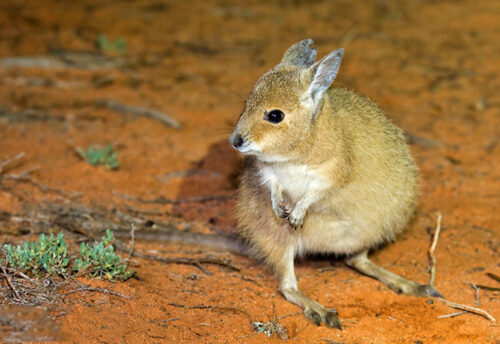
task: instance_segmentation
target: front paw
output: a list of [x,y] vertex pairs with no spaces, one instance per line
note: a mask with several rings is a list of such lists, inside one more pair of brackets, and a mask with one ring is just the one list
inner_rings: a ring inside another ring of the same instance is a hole
[[273,208],[273,211],[276,216],[280,218],[286,218],[290,215],[290,211],[285,205],[281,205],[281,204]]
[[302,228],[304,224],[305,211],[304,211],[300,208],[296,207],[291,213],[288,217],[289,225],[295,229],[296,229],[300,226]]
[[275,201],[274,203],[273,201],[273,206],[272,208],[275,215],[279,218],[286,218],[290,215],[291,211],[285,201]]

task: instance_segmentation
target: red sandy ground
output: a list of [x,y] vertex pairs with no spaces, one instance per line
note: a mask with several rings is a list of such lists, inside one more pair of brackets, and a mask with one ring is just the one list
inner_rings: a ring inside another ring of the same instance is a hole
[[[123,68],[100,69],[0,67],[0,105],[15,112],[34,108],[58,117],[61,121],[0,122],[0,160],[26,151],[25,163],[13,172],[38,165],[36,180],[63,190],[84,193],[73,203],[122,208],[126,203],[140,209],[166,211],[203,226],[209,222],[228,231],[234,231],[233,200],[176,206],[159,206],[126,202],[111,192],[146,198],[233,195],[240,159],[226,141],[255,79],[279,61],[284,50],[293,43],[309,36],[315,40],[319,57],[342,45],[346,50],[336,84],[351,88],[377,101],[400,127],[415,135],[442,143],[443,147],[410,146],[421,171],[421,203],[414,222],[397,242],[375,252],[372,259],[386,268],[420,282],[427,282],[427,251],[438,211],[443,214],[443,227],[437,250],[437,288],[451,301],[473,305],[474,293],[468,282],[499,287],[485,272],[500,274],[499,258],[500,150],[500,77],[500,1],[275,1],[232,2],[220,0],[200,1],[13,1],[0,1],[0,57],[45,55],[56,49],[96,52],[94,41],[99,34],[127,40],[127,56],[138,57],[140,62]],[[67,312],[56,319],[66,341],[85,343],[268,343],[280,341],[252,331],[246,315],[222,310],[176,308],[168,303],[237,307],[248,311],[255,322],[272,319],[272,303],[279,317],[300,310],[279,296],[277,278],[256,260],[213,251],[217,256],[230,258],[243,269],[239,273],[208,265],[213,275],[205,275],[195,267],[154,263],[136,258],[134,268],[140,278],[117,284],[92,282],[131,296],[131,300],[100,294],[75,295],[52,313]],[[438,320],[437,316],[455,312],[437,300],[396,295],[375,280],[360,275],[339,262],[322,259],[305,259],[296,268],[301,290],[324,304],[336,308],[346,325],[342,331],[315,326],[299,314],[280,321],[288,330],[292,343],[324,343],[328,340],[345,343],[499,343],[499,327],[476,314]],[[65,201],[55,193],[44,193],[28,184],[0,180],[0,210],[15,213],[28,204],[36,204],[44,200]],[[149,119],[126,116],[93,106],[98,97],[166,111],[183,123],[182,130],[174,130]],[[93,167],[80,160],[72,147],[114,142],[121,165],[117,172]],[[206,254],[201,247],[139,242],[135,249],[170,256]],[[479,306],[500,319],[499,292],[481,290]],[[210,173],[167,179],[165,173],[202,168]],[[14,231],[12,224],[3,223],[4,235]],[[25,237],[4,236],[19,242]],[[319,272],[330,265],[336,269]]]

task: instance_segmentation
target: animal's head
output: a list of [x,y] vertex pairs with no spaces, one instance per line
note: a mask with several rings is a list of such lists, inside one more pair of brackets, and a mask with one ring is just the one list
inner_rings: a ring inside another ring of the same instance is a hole
[[325,91],[329,88],[337,73],[343,53],[343,49],[337,49],[322,59],[315,63],[316,52],[311,39],[306,39],[291,46],[285,53],[280,63],[259,78],[249,96],[244,109],[230,137],[231,144],[243,154],[256,155],[259,159],[270,162],[285,161],[293,157],[293,151],[309,133],[321,108]]

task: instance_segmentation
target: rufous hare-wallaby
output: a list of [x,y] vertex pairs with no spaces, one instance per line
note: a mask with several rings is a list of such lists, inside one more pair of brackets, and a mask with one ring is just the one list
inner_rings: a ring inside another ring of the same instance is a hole
[[290,46],[280,63],[259,78],[249,96],[244,109],[230,137],[231,144],[245,156],[237,196],[237,222],[242,235],[250,244],[256,255],[264,259],[280,277],[280,291],[287,300],[303,308],[305,316],[318,325],[322,322],[329,327],[342,327],[336,311],[325,307],[300,292],[294,272],[294,257],[308,253],[330,253],[344,256],[346,264],[381,281],[396,292],[405,294],[439,296],[435,289],[400,277],[374,264],[366,257],[369,250],[394,239],[407,225],[416,208],[418,190],[417,169],[411,157],[402,131],[389,121],[375,104],[366,98],[346,89],[330,87],[338,71],[344,49],[337,49],[315,63],[316,51],[310,38]]

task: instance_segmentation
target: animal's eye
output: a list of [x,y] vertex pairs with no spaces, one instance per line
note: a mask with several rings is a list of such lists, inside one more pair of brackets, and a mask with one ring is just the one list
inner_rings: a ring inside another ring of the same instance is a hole
[[284,118],[284,113],[280,110],[275,109],[265,114],[265,120],[266,120],[274,124],[280,123]]

